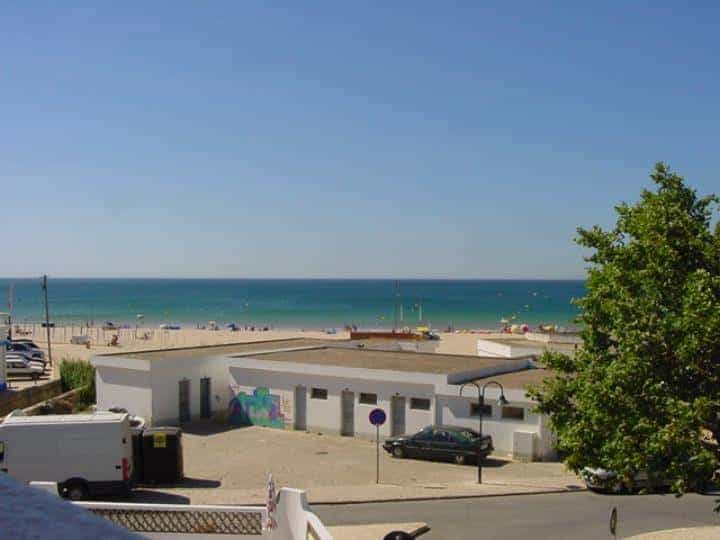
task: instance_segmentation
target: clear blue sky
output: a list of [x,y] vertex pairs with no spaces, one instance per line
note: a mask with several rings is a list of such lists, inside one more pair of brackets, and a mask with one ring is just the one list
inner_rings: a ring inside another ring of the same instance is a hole
[[357,277],[582,277],[581,251],[571,243],[577,225],[611,224],[614,203],[636,199],[655,160],[667,161],[703,193],[719,189],[717,166],[720,119],[720,40],[717,33],[720,8],[711,2],[508,2],[298,2],[4,2],[0,18],[0,180],[5,202],[0,217],[5,232],[1,276],[58,276]]

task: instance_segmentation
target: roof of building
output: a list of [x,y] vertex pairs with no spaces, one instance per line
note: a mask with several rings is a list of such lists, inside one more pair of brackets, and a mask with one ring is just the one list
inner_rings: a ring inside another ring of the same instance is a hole
[[478,379],[473,382],[480,384],[485,383],[491,380],[499,382],[505,389],[526,389],[532,386],[539,385],[544,381],[555,377],[556,373],[551,370],[543,368],[530,368],[524,370],[501,374]]
[[97,356],[120,356],[129,358],[149,360],[158,359],[177,359],[196,358],[236,354],[277,349],[317,346],[324,345],[327,341],[309,338],[290,338],[288,339],[281,339],[220,345],[198,346],[179,348],[138,351],[130,351],[105,354]]
[[411,352],[329,346],[323,346],[310,349],[272,352],[265,352],[255,355],[250,354],[236,355],[235,357],[249,357],[276,362],[287,362],[336,366],[340,367],[443,374],[507,365],[511,359],[461,355]]

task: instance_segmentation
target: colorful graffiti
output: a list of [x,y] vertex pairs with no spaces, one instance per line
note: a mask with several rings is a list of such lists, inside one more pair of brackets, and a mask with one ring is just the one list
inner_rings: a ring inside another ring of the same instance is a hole
[[242,426],[255,425],[274,428],[285,429],[285,417],[281,409],[281,401],[279,396],[271,395],[268,388],[264,387],[259,387],[254,389],[253,394],[249,395],[244,392],[238,392],[230,401],[228,411],[228,419],[231,424]]

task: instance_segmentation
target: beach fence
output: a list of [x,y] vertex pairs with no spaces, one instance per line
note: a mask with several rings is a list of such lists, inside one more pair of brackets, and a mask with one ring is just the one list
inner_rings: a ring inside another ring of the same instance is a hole
[[[50,328],[50,339],[55,343],[70,343],[77,342],[82,345],[85,341],[94,346],[106,346],[112,343],[116,335],[118,344],[127,345],[135,343],[166,343],[170,341],[167,331],[158,330],[147,328],[124,326],[116,328],[112,328],[84,323],[69,322],[62,324],[55,325]],[[13,323],[13,338],[27,338],[41,342],[47,342],[47,330],[42,322],[25,322]]]

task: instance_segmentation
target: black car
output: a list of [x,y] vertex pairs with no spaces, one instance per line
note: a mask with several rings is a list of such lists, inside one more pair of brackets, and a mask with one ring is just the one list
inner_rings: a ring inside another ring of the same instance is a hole
[[467,428],[452,426],[437,425],[426,427],[414,435],[404,435],[387,439],[382,447],[389,453],[398,458],[408,457],[435,460],[451,460],[458,464],[476,461],[479,447],[481,459],[485,459],[493,450],[492,438],[486,434],[481,440],[477,432]]

